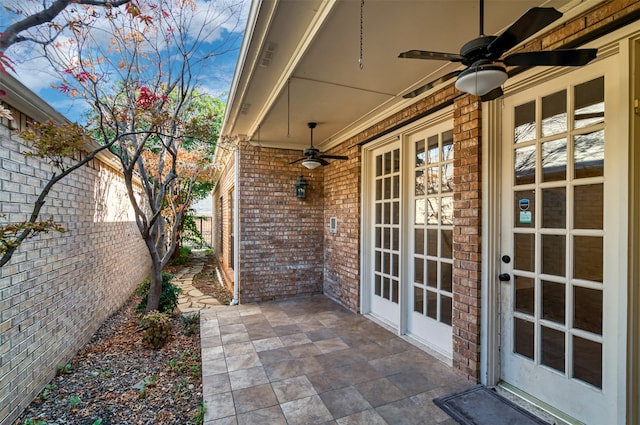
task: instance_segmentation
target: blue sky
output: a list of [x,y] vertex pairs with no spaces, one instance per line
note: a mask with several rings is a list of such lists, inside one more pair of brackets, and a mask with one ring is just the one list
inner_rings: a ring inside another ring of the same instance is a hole
[[[59,78],[39,52],[38,46],[28,43],[19,43],[10,47],[6,53],[15,63],[15,77],[50,104],[57,110],[71,120],[83,123],[82,112],[86,110],[85,101],[62,94],[51,86],[60,82]],[[230,87],[242,39],[242,32],[245,27],[247,13],[250,5],[250,0],[211,0],[217,3],[232,1],[236,10],[242,10],[239,23],[233,19],[223,18],[218,36],[211,36],[211,42],[203,44],[203,48],[219,51],[217,43],[230,36],[233,48],[224,47],[225,53],[214,57],[207,65],[207,72],[200,81],[199,91],[207,93],[225,100]],[[41,10],[42,6],[42,0],[0,0],[2,6],[12,6],[29,13]],[[0,7],[0,32],[5,28],[20,17]],[[207,8],[210,0],[193,0],[196,7]]]

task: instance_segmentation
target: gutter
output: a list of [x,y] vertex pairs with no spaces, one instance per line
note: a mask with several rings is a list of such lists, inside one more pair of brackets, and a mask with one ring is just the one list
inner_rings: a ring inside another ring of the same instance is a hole
[[239,269],[240,237],[239,229],[240,231],[239,216],[239,206],[240,190],[239,183],[240,153],[240,149],[235,149],[235,166],[234,179],[235,195],[233,200],[234,204],[233,206],[234,216],[234,246],[232,247],[234,252],[234,262],[233,266],[234,280],[234,297],[230,304],[231,305],[235,305],[239,304]]

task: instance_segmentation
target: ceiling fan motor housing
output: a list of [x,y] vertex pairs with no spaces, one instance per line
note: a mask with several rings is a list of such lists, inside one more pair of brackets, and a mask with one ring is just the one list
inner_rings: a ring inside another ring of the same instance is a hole
[[475,62],[481,59],[491,59],[491,55],[487,47],[498,37],[491,35],[493,36],[481,36],[466,43],[460,48],[460,53],[463,58],[462,63],[467,66],[471,66]]
[[316,156],[318,153],[319,155],[319,150],[316,148],[308,148],[303,151],[304,156]]

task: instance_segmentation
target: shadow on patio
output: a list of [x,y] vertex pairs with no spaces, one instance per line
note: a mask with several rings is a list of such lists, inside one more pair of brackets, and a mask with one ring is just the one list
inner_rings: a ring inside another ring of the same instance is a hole
[[455,421],[433,404],[433,398],[476,385],[455,373],[442,362],[364,317],[350,312],[324,296],[309,297],[257,304],[212,307],[201,311],[201,327],[203,382],[203,395],[207,409],[204,424],[283,424],[287,425],[332,423],[339,424],[444,424],[455,425]]

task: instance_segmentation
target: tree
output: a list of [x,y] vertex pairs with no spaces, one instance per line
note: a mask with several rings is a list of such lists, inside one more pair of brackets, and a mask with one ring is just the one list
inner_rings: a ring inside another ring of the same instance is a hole
[[[31,155],[45,159],[56,169],[45,184],[34,204],[32,211],[28,219],[17,223],[0,224],[0,268],[9,262],[15,252],[24,241],[39,234],[52,231],[65,232],[63,228],[51,219],[39,220],[40,212],[49,193],[55,184],[74,171],[91,161],[98,152],[110,148],[107,144],[80,155],[86,148],[89,137],[83,128],[73,123],[58,125],[51,122],[39,124],[32,123],[32,127],[21,135],[28,142],[32,143],[34,150]],[[90,9],[76,9],[81,5],[111,9],[127,4],[125,11],[131,15],[137,15],[136,7],[128,0],[55,0],[49,3],[45,1],[41,2],[42,9],[30,14],[24,9],[25,1],[13,8],[8,4],[3,5],[4,10],[19,18],[0,33],[0,72],[14,71],[13,62],[5,53],[8,48],[17,43],[34,43],[41,46],[49,46],[67,30],[81,27],[86,21],[86,16],[78,12],[82,10],[91,14]],[[0,104],[0,117],[13,120],[11,112]],[[74,13],[63,14],[69,7],[75,5]]]
[[[219,127],[219,116],[199,112],[197,87],[203,72],[210,69],[210,63],[217,55],[234,48],[233,30],[239,24],[241,3],[198,3],[191,0],[173,1],[161,0],[151,4],[135,3],[135,13],[114,9],[95,10],[85,14],[86,20],[70,29],[66,39],[60,39],[43,51],[62,79],[56,87],[62,93],[86,100],[91,109],[89,124],[96,136],[120,161],[129,199],[133,208],[137,226],[151,258],[152,272],[147,311],[157,309],[162,285],[162,270],[176,249],[178,230],[198,184],[205,182],[212,173],[212,154]],[[142,189],[137,190],[136,181],[140,182]]]
[[[86,5],[110,8],[115,8],[126,4],[130,4],[131,0],[54,0],[49,3],[45,1],[42,2],[42,10],[32,13],[25,11],[23,2],[21,6],[12,7],[8,5],[3,6],[5,10],[21,18],[7,27],[0,35],[0,72],[6,72],[6,68],[13,69],[13,61],[4,53],[11,45],[22,42],[30,42],[45,46],[51,44],[67,29],[71,29],[82,23],[82,18],[77,16],[65,16],[59,19],[65,9],[72,5]],[[134,4],[126,9],[131,13],[136,13],[136,8]]]
[[[214,117],[212,124],[212,133],[219,135],[222,123],[222,119],[224,114],[225,104],[219,99],[210,96],[194,93],[192,104],[192,113],[194,117]],[[187,213],[182,216],[182,221],[178,224],[176,237],[177,245],[170,260],[174,260],[179,254],[180,249],[184,233],[185,220],[190,218],[193,222],[193,214],[189,207],[195,202],[206,198],[211,192],[214,186],[213,182],[207,178],[201,178],[196,180],[191,188],[191,197],[186,203]],[[213,155],[215,146],[211,145],[209,154]],[[180,193],[183,198],[186,192],[184,187]]]
[[26,130],[21,133],[21,137],[32,146],[33,152],[24,154],[28,156],[34,156],[44,159],[52,165],[55,170],[42,189],[27,220],[17,223],[0,224],[0,267],[4,266],[12,257],[15,252],[24,241],[41,233],[47,233],[51,231],[65,232],[64,228],[51,219],[39,220],[40,212],[49,193],[55,184],[74,171],[91,161],[99,152],[109,148],[109,143],[99,147],[87,153],[83,152],[89,144],[90,136],[84,128],[76,123],[70,123],[62,125],[50,121],[40,124],[34,123]]

